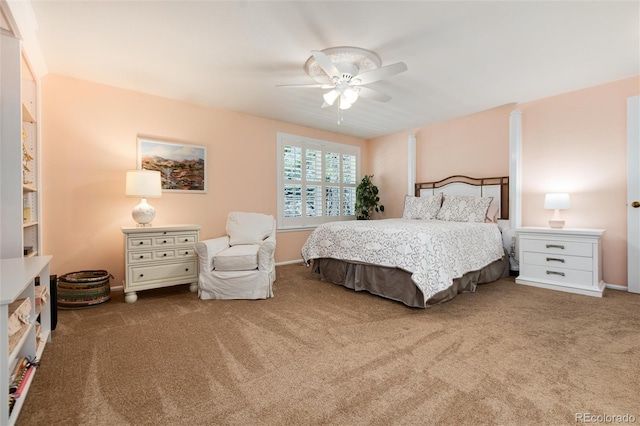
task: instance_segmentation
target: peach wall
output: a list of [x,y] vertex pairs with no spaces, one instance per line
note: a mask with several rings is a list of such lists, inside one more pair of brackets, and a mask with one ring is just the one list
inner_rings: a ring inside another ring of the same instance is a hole
[[[129,213],[140,200],[124,197],[126,170],[136,168],[136,137],[141,135],[188,143],[207,147],[207,194],[164,193],[162,198],[148,200],[156,209],[155,225],[192,223],[201,225],[201,239],[223,235],[227,213],[232,210],[253,211],[276,215],[277,131],[361,146],[363,159],[367,154],[365,140],[232,112],[208,108],[56,75],[47,75],[42,82],[42,121],[43,253],[53,255],[52,273],[58,275],[79,270],[104,269],[116,277],[110,285],[121,285],[124,275],[124,251],[121,227],[135,225]],[[276,262],[300,260],[300,248],[310,232],[279,232],[276,255]]]
[[406,131],[383,137],[369,140],[369,155],[367,159],[367,172],[374,175],[373,182],[379,188],[381,203],[385,208],[384,213],[374,214],[374,218],[390,218],[401,217],[404,204],[404,198],[407,193],[408,171],[408,138],[414,131]]
[[407,192],[408,172],[407,154],[408,150],[408,138],[411,133],[416,133],[416,182],[436,181],[457,174],[478,177],[509,176],[509,116],[515,105],[506,105],[501,107],[453,120],[428,126],[412,131],[398,133],[369,141],[369,171],[375,175],[375,181],[381,191],[381,200],[385,202],[385,217],[401,217],[403,209],[404,197]]
[[542,209],[546,192],[570,192],[572,208],[562,212],[567,227],[606,229],[606,233],[603,239],[603,278],[606,283],[627,286],[626,175],[626,103],[628,97],[638,95],[640,84],[638,76],[615,82],[521,104],[523,141],[522,146],[522,225],[527,226],[546,226],[553,212]]

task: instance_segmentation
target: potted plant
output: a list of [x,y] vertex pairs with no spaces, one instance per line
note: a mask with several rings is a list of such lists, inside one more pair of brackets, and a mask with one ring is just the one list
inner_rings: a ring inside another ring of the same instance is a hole
[[359,220],[367,220],[372,218],[373,212],[384,212],[384,206],[379,203],[380,199],[378,195],[379,191],[376,185],[374,185],[372,181],[373,175],[365,175],[361,182],[356,189],[356,204],[355,202],[356,218]]

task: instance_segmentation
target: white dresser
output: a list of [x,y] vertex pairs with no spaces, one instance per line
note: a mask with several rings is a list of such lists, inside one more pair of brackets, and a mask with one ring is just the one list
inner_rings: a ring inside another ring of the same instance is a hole
[[606,230],[598,229],[578,229],[574,228],[558,229],[539,227],[524,227],[517,229],[519,248],[520,275],[516,279],[516,283],[580,294],[601,297],[605,285],[602,279],[602,257],[601,238]]
[[125,237],[125,278],[124,287],[126,303],[134,303],[137,299],[137,291],[181,284],[190,284],[190,291],[197,292],[198,274],[198,262],[194,246],[198,242],[200,226],[196,225],[171,225],[173,226],[130,227],[121,227]]

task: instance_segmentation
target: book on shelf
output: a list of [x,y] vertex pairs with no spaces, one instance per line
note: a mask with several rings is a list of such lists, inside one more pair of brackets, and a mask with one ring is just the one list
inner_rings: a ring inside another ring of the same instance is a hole
[[38,363],[26,357],[22,357],[17,360],[16,364],[10,377],[9,390],[9,394],[13,396],[15,400],[22,394],[30,376],[35,369]]
[[20,382],[17,387],[17,388],[13,394],[16,399],[20,398],[25,389],[29,379],[35,369],[35,365],[31,364],[26,368],[26,369],[24,373],[21,378]]

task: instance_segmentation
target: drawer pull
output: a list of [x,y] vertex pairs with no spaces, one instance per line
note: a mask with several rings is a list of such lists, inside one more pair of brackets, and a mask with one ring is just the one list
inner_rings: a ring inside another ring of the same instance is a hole
[[188,238],[186,238],[185,237],[184,242],[188,242]]
[[164,253],[163,256],[166,257],[167,255],[167,253]]
[[165,240],[163,240],[163,244],[166,243],[168,242]]
[[144,258],[144,255],[140,255],[139,258],[142,259]]
[[189,270],[189,268],[186,268],[185,271],[188,272]]
[[143,277],[144,275],[145,274],[140,274],[139,277]]
[[547,257],[546,260],[546,261],[551,262],[549,261],[554,261],[564,263],[565,261],[564,259],[558,258],[551,258]]
[[556,248],[564,250],[565,248],[565,246],[564,245],[548,244],[547,243],[546,248]]
[[566,273],[562,272],[550,271],[546,271],[547,275],[556,275],[563,276],[564,278],[565,274]]
[[140,240],[139,245],[143,245],[145,243],[141,241]]
[[187,251],[183,254],[187,255],[190,253]]

